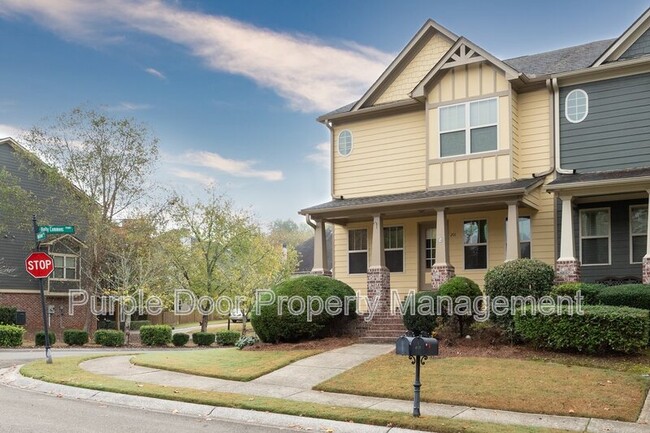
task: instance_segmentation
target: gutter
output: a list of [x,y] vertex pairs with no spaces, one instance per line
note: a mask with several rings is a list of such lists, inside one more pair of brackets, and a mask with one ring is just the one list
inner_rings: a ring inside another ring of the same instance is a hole
[[555,170],[560,174],[576,174],[574,169],[569,170],[561,168],[560,159],[560,132],[559,93],[559,88],[557,78],[551,78],[551,84],[553,92],[553,111],[554,115],[553,120],[553,146],[555,157]]
[[557,191],[569,189],[576,189],[594,187],[603,187],[605,183],[608,186],[617,185],[636,184],[640,182],[650,182],[650,176],[645,176],[643,177],[631,177],[606,180],[597,180],[555,184],[556,185],[550,184],[545,186],[546,191]]

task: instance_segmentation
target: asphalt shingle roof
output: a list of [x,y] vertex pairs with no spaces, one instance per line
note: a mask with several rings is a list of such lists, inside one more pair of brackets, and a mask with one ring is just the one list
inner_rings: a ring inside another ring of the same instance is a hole
[[561,174],[554,180],[548,184],[549,186],[560,185],[582,182],[603,181],[623,179],[627,178],[646,177],[650,177],[650,167],[646,167],[644,168],[635,168],[620,170],[604,171],[584,173],[569,174],[567,175]]

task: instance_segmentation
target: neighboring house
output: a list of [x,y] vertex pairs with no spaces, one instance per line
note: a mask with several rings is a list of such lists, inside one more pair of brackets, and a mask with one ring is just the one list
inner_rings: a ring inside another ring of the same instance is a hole
[[[87,315],[85,309],[76,309],[74,315],[70,315],[68,310],[69,290],[81,288],[83,276],[81,265],[81,257],[85,247],[82,240],[84,222],[70,206],[71,202],[70,198],[82,193],[66,181],[53,174],[50,168],[11,138],[0,139],[0,169],[6,170],[22,189],[31,194],[34,199],[39,225],[74,225],[78,231],[75,235],[49,236],[40,243],[40,250],[48,253],[53,257],[55,265],[54,272],[44,282],[50,329],[61,336],[63,330],[72,328],[79,329],[84,327]],[[9,219],[3,218],[1,225],[3,229],[0,235],[0,255],[3,259],[3,265],[14,270],[10,274],[0,274],[0,305],[16,307],[20,311],[26,312],[26,329],[30,334],[43,329],[43,323],[38,281],[25,272],[25,260],[28,254],[34,250],[35,243],[31,220],[32,216],[26,207],[24,215]]]
[[325,222],[334,224],[333,276],[372,296],[395,289],[402,298],[410,290],[434,289],[453,275],[463,275],[483,284],[486,270],[498,264],[524,256],[556,265],[560,281],[575,281],[581,276],[588,282],[607,276],[642,276],[642,260],[647,253],[648,193],[650,185],[650,58],[650,9],[619,38],[501,61],[470,40],[458,36],[429,19],[376,82],[359,100],[318,118],[331,132],[331,201],[300,210],[316,223],[314,273],[328,273],[324,262]]
[[[311,237],[295,247],[298,254],[298,266],[294,275],[310,274],[314,266],[314,245],[315,237]],[[332,245],[333,233],[331,229],[326,232],[326,270],[331,273],[332,265]]]

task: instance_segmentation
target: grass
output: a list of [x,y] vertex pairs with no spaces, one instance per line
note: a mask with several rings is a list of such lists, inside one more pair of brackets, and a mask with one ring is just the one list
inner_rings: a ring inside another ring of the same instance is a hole
[[226,349],[215,349],[195,351],[167,352],[157,352],[138,355],[130,361],[136,365],[222,379],[241,381],[249,381],[276,370],[300,359],[317,354],[323,351],[315,350],[273,351],[242,351],[232,348]]
[[[633,422],[637,420],[648,389],[648,380],[637,373],[532,360],[461,357],[431,359],[421,368],[422,401],[525,412],[613,419]],[[412,400],[412,387],[404,385],[404,379],[408,378],[408,383],[412,383],[414,376],[414,368],[406,357],[388,354],[365,363],[318,385],[316,389],[325,391]]]
[[61,358],[49,365],[42,361],[33,362],[24,366],[21,370],[22,375],[55,383],[111,392],[217,406],[237,408],[335,420],[339,421],[417,429],[441,433],[491,433],[495,432],[506,433],[568,433],[564,430],[547,429],[522,426],[513,426],[425,416],[416,419],[405,413],[342,407],[264,397],[235,394],[133,382],[94,374],[79,368],[80,363],[98,356]]

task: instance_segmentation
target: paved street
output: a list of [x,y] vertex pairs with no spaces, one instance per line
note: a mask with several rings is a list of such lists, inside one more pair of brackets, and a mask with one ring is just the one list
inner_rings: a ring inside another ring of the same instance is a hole
[[63,433],[113,433],[123,431],[138,433],[152,433],[203,432],[208,431],[218,433],[271,433],[296,430],[288,425],[286,428],[272,427],[208,418],[193,417],[146,411],[92,402],[63,399],[52,396],[0,386],[0,406],[4,415],[0,428],[0,433],[30,433],[34,432]]
[[[6,349],[0,350],[0,369],[23,364],[40,359],[45,359],[45,351],[43,347],[36,349]],[[54,361],[59,357],[101,354],[106,354],[112,352],[137,353],[149,351],[152,349],[132,348],[134,349],[105,350],[83,349],[53,349],[52,352]]]

